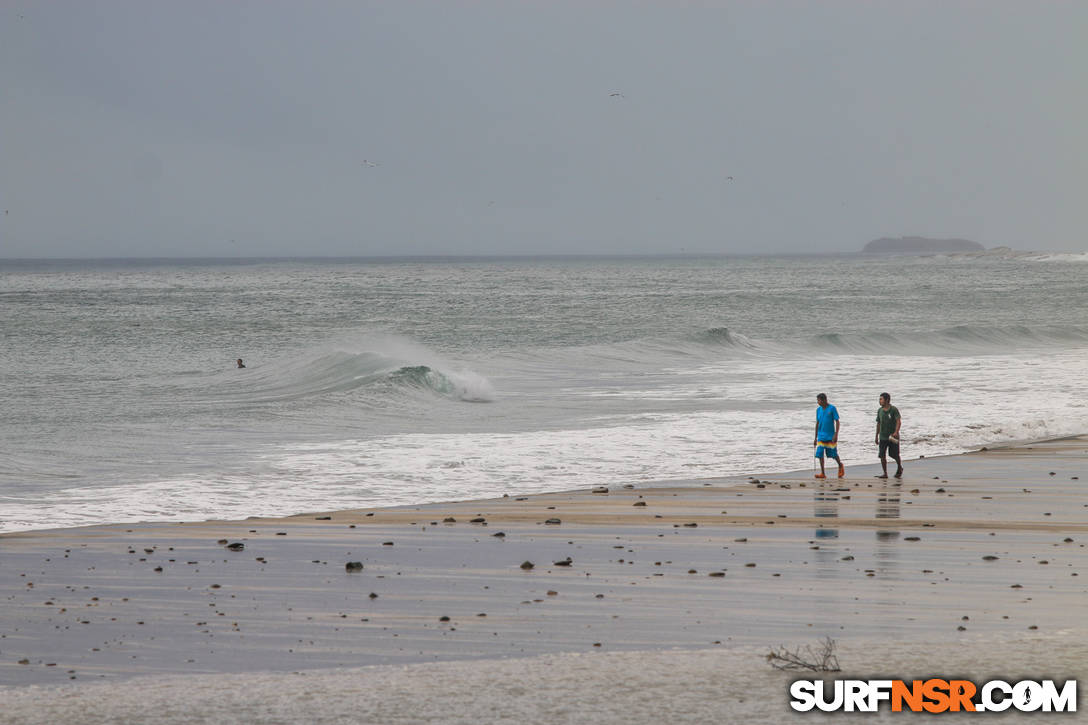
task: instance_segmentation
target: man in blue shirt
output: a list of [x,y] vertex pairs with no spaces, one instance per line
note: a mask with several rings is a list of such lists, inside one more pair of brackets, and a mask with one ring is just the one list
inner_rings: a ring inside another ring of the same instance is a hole
[[820,473],[814,476],[819,479],[826,479],[825,468],[825,455],[836,460],[838,464],[838,477],[842,479],[845,475],[845,469],[837,450],[837,440],[840,428],[839,415],[835,406],[829,404],[826,393],[819,393],[817,397],[816,424],[814,442],[815,451],[814,456],[820,461]]

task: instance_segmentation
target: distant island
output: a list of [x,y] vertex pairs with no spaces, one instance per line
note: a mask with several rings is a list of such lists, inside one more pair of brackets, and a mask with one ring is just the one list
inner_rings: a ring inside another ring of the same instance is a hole
[[977,242],[964,239],[933,239],[921,237],[902,237],[898,238],[881,238],[870,242],[864,246],[861,253],[870,253],[885,254],[889,253],[908,254],[957,253],[984,251],[985,247]]

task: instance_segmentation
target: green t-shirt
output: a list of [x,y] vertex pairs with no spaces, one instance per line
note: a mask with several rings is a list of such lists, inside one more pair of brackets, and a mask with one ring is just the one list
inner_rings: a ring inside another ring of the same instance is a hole
[[898,410],[895,406],[891,406],[886,410],[882,407],[877,409],[876,420],[879,427],[879,439],[886,440],[895,432],[897,422],[900,418],[900,414]]

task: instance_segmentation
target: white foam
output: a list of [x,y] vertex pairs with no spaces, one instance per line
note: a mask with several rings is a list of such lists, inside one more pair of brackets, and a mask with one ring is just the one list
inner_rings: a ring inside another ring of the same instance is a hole
[[[978,357],[836,356],[804,361],[784,359],[729,361],[670,376],[674,384],[643,389],[590,387],[566,392],[589,401],[604,395],[633,401],[634,412],[595,415],[591,403],[578,406],[588,413],[559,430],[421,433],[270,446],[256,452],[249,470],[232,474],[205,474],[108,488],[75,488],[52,494],[44,503],[4,499],[4,530],[76,525],[147,520],[202,520],[478,498],[667,479],[691,479],[811,468],[815,392],[827,391],[842,415],[841,453],[848,466],[877,462],[874,440],[877,394],[888,389],[903,415],[903,454],[908,458],[956,453],[996,442],[1054,437],[1085,432],[1078,387],[1084,371],[1083,350],[1041,356],[1022,354]],[[647,410],[647,402],[697,400],[703,409],[676,412]]]

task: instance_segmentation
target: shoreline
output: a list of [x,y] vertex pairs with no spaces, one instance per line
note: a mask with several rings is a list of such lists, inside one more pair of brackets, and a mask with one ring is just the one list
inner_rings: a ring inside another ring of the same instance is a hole
[[[252,678],[282,678],[299,671],[326,678],[364,666],[378,680],[417,664],[468,683],[496,662],[542,661],[540,677],[575,655],[613,654],[634,664],[682,649],[693,662],[780,644],[794,646],[833,636],[854,663],[881,652],[891,668],[925,660],[925,653],[902,643],[933,643],[932,652],[978,647],[972,662],[991,671],[1008,656],[1003,641],[1043,641],[1057,654],[1088,633],[1078,612],[1088,589],[1088,510],[1081,486],[1088,478],[1088,436],[1082,435],[905,462],[903,481],[873,479],[879,464],[848,466],[846,478],[815,481],[809,472],[644,484],[500,498],[223,521],[120,524],[2,533],[0,675],[0,696],[24,691],[27,685],[62,686],[65,692],[107,692],[83,686],[90,681],[119,688],[148,678],[219,676],[243,691]],[[779,676],[762,662],[752,666],[765,681]]]
[[[314,510],[276,516],[252,516],[242,519],[160,520],[121,522],[115,521],[82,525],[0,531],[0,540],[11,537],[92,530],[103,527],[169,525],[193,525],[211,523],[238,523],[257,520],[272,521],[317,515],[345,514],[354,511],[390,511],[498,500],[491,498],[475,499],[456,499],[387,506],[377,506],[346,509]],[[812,472],[803,468],[786,472],[741,474],[692,478],[657,479],[640,482],[631,486],[639,489],[671,488],[684,489],[743,482],[753,478],[766,479],[803,479]],[[1084,433],[1039,439],[1014,440],[988,444],[956,453],[910,459],[903,459],[905,465],[920,461],[936,461],[957,458],[983,452],[996,452],[1075,440],[1081,438],[1088,437],[1088,433]],[[521,493],[509,494],[503,498],[513,497],[517,498],[553,495],[570,495],[587,491],[585,487],[538,493]],[[862,468],[866,472],[877,467],[878,463],[851,464],[851,469]]]

